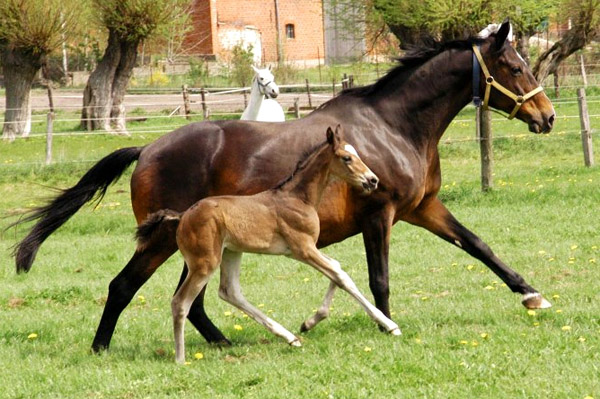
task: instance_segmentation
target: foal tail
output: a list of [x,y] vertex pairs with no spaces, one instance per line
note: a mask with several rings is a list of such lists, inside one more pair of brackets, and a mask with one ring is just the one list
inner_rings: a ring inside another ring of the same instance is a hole
[[79,181],[74,187],[64,190],[48,204],[34,209],[25,217],[12,224],[8,228],[27,222],[38,220],[27,236],[19,243],[15,247],[13,254],[15,256],[17,273],[28,272],[31,268],[38,250],[47,237],[60,227],[86,203],[94,199],[101,200],[112,183],[116,182],[129,165],[138,159],[144,147],[128,147],[113,152],[96,163]]
[[138,244],[137,251],[141,251],[156,244],[164,243],[167,237],[172,237],[174,236],[181,219],[182,213],[176,212],[168,209],[164,209],[151,214],[150,214],[144,222],[138,226],[136,233],[136,237]]

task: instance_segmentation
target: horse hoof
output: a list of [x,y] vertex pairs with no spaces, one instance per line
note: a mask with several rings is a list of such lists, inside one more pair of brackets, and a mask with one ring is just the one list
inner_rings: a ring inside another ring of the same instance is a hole
[[309,330],[306,324],[306,322],[303,322],[301,326],[300,327],[300,332],[302,332],[303,333],[308,331]]
[[295,347],[301,347],[302,345],[299,339],[296,338],[296,339],[290,342],[289,345]]
[[389,331],[390,334],[396,336],[400,336],[402,334],[400,328],[397,327]]
[[524,295],[523,296],[522,303],[526,308],[531,309],[544,309],[549,308],[553,305],[540,294],[538,293],[529,293]]

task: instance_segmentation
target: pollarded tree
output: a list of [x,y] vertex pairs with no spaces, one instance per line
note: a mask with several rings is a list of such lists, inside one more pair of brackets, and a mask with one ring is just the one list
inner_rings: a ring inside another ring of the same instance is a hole
[[596,37],[600,36],[600,0],[565,0],[560,9],[565,11],[561,15],[570,20],[571,28],[549,49],[540,55],[533,68],[533,72],[536,78],[539,82],[543,82],[545,78],[552,74],[554,74],[562,62],[573,53],[581,49]]
[[[184,0],[94,0],[94,8],[102,26],[106,28],[108,32],[107,47],[102,58],[90,76],[84,92],[82,115],[81,121],[82,127],[92,130],[101,129],[126,134],[123,99],[135,66],[140,43],[154,33],[161,25],[172,23],[174,16],[181,14],[181,9],[191,2]],[[111,123],[115,126],[114,131],[111,127]]]
[[61,44],[65,34],[70,31],[79,12],[75,3],[68,0],[0,0],[0,54],[6,90],[6,110],[1,138],[12,141],[18,136],[26,136],[30,133],[31,121],[30,92],[35,76],[46,61],[46,57]]

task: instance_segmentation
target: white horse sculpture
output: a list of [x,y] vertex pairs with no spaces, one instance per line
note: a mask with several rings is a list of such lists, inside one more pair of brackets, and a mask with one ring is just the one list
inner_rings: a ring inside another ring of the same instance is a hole
[[269,69],[259,69],[253,66],[255,73],[252,83],[250,100],[248,105],[241,116],[241,120],[251,120],[273,122],[281,122],[285,121],[285,117],[284,112],[280,104],[275,99],[279,93],[279,89],[277,85],[274,81],[274,77]]

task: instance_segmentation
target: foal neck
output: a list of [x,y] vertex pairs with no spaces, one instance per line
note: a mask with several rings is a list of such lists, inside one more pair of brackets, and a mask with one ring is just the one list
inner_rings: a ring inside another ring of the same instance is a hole
[[323,143],[310,153],[302,160],[298,164],[295,171],[274,189],[301,199],[308,204],[317,207],[320,202],[322,195],[330,176],[330,165],[334,158],[333,150],[329,144]]

